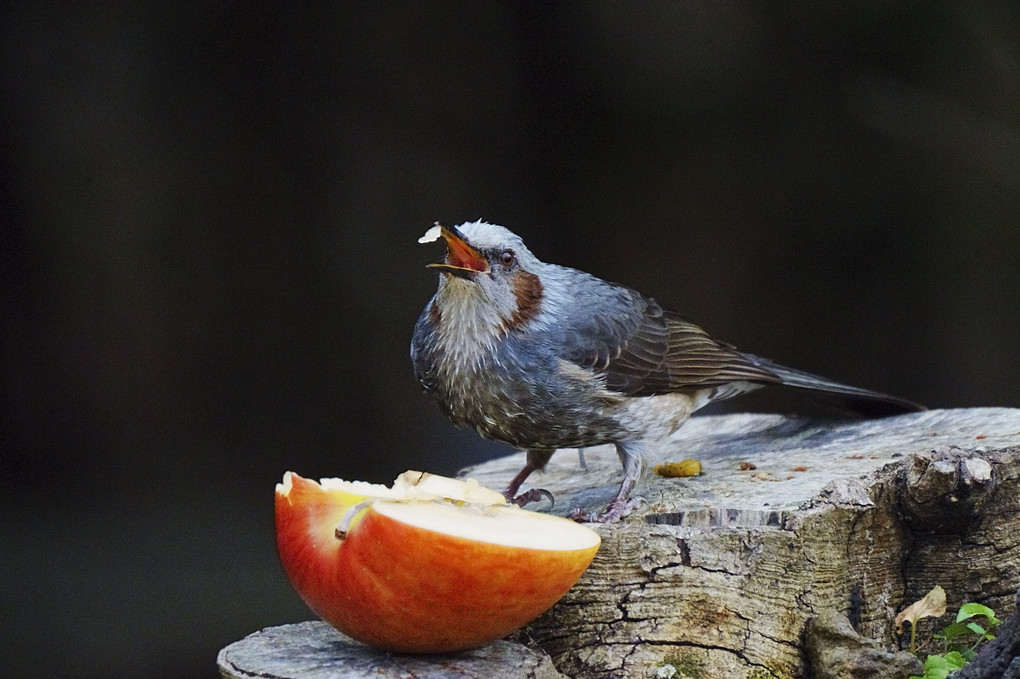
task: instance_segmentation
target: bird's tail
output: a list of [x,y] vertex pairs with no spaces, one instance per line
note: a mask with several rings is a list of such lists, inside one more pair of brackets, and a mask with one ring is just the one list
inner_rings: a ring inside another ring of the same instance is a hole
[[876,417],[927,410],[925,406],[905,399],[875,391],[847,385],[820,376],[789,368],[750,354],[741,354],[757,366],[765,369],[776,375],[781,381],[781,386],[814,392],[826,396],[825,401],[834,403],[839,409],[870,417]]

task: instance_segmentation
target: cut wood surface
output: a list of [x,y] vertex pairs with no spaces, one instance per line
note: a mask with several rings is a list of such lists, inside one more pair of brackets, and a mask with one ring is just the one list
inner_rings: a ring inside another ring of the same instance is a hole
[[269,628],[253,634],[222,649],[216,659],[223,679],[393,679],[566,679],[556,671],[547,655],[515,642],[499,640],[473,650],[442,656],[422,656],[386,653],[369,648],[343,635],[322,621],[310,621]]
[[[531,652],[547,652],[559,673],[576,678],[642,677],[769,678],[842,676],[848,658],[867,656],[883,677],[908,676],[912,660],[896,653],[895,614],[938,584],[947,592],[950,615],[966,600],[990,605],[1003,620],[1012,613],[1020,576],[1020,409],[983,408],[930,411],[877,420],[825,421],[766,415],[697,416],[680,429],[648,464],[694,458],[703,463],[701,476],[670,479],[648,472],[633,492],[647,501],[621,523],[595,526],[604,540],[597,557],[580,581],[557,606],[526,629]],[[557,497],[552,513],[599,511],[613,498],[622,474],[612,446],[586,449],[586,470],[581,468],[576,451],[558,451],[544,473],[535,473],[530,481]],[[521,453],[466,469],[462,475],[499,489],[525,464]],[[396,656],[361,648],[364,662],[388,672]],[[443,663],[449,676],[477,676],[451,673],[464,658],[416,658],[416,662]],[[494,678],[551,675],[514,673],[520,665],[486,675]],[[277,669],[270,676],[315,678],[320,675]],[[257,676],[259,666],[246,666],[227,676]],[[919,635],[948,621],[925,621]],[[338,647],[325,645],[327,655]]]
[[[646,474],[633,493],[648,500],[646,507],[624,523],[649,520],[695,526],[733,525],[737,526],[772,525],[825,490],[848,492],[859,490],[861,477],[913,454],[954,447],[978,453],[1020,445],[1020,409],[982,408],[978,409],[937,410],[874,420],[824,420],[755,414],[694,417],[681,427],[648,463]],[[612,445],[585,449],[586,471],[581,468],[575,451],[557,451],[544,473],[535,472],[521,491],[532,485],[548,489],[556,496],[556,506],[534,505],[544,511],[564,515],[577,508],[598,512],[612,499],[622,478],[621,466]],[[500,490],[524,465],[524,454],[507,456],[463,470],[460,476],[474,478],[483,484]],[[703,474],[694,478],[662,478],[650,472],[655,463],[688,459],[700,460]],[[825,488],[834,482],[843,489]]]

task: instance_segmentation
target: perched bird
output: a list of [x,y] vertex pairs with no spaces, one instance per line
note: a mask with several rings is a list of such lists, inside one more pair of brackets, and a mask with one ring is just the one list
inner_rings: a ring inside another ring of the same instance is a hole
[[641,474],[646,451],[673,433],[697,410],[711,402],[772,385],[824,393],[837,399],[842,406],[865,415],[884,415],[922,410],[923,406],[896,397],[843,384],[775,364],[713,339],[696,325],[636,291],[572,268],[541,262],[516,235],[504,227],[479,221],[452,227],[435,225],[418,242],[446,240],[447,258],[429,266],[440,273],[438,289],[415,324],[411,346],[413,369],[424,391],[456,426],[472,426],[480,435],[527,451],[527,464],[505,489],[507,498],[523,505],[547,492],[535,489],[518,496],[521,485],[533,471],[543,469],[556,449],[614,443],[625,474],[618,493],[603,513],[588,519],[615,522],[634,508],[629,494]]

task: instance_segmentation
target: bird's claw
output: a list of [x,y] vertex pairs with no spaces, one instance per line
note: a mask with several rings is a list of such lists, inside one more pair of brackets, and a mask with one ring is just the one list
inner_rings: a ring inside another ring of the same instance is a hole
[[569,513],[566,517],[580,523],[615,523],[624,518],[647,502],[643,497],[636,497],[621,501],[613,500],[602,513],[586,512],[578,508]]
[[539,488],[532,488],[510,499],[510,502],[520,507],[523,507],[534,502],[537,502],[544,498],[548,499],[550,503],[550,508],[555,507],[555,499],[551,492],[547,490]]

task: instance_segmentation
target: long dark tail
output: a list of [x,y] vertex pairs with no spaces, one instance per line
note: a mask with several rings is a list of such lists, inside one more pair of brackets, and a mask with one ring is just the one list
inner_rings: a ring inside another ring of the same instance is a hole
[[818,393],[826,396],[825,401],[845,410],[868,417],[878,417],[926,410],[925,406],[902,398],[866,389],[846,385],[820,376],[789,368],[750,354],[741,354],[756,365],[773,373],[781,380],[781,386]]

